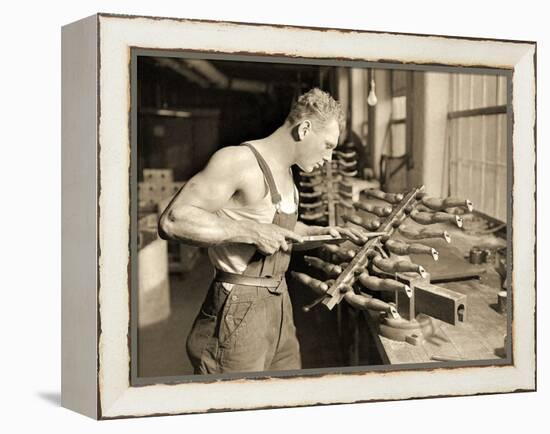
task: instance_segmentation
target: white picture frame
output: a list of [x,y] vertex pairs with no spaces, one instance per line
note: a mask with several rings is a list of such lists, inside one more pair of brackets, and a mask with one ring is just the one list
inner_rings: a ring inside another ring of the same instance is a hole
[[[536,226],[535,206],[536,46],[533,42],[509,41],[251,24],[99,14],[63,27],[63,238],[62,405],[97,419],[229,410],[389,400],[441,396],[454,396],[534,390],[536,385],[535,320],[535,248]],[[316,59],[342,59],[359,61],[506,69],[511,71],[513,123],[512,130],[512,179],[522,181],[512,183],[512,272],[513,302],[512,364],[499,366],[445,367],[430,369],[355,372],[281,378],[208,380],[174,384],[131,385],[130,294],[130,141],[131,51],[134,47],[146,49],[253,55]]]

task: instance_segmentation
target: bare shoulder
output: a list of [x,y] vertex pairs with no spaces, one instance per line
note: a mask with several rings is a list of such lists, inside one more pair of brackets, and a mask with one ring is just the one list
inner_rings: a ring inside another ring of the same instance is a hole
[[251,151],[243,146],[229,146],[215,152],[210,159],[205,169],[211,171],[221,172],[225,174],[237,174],[249,170],[256,161]]
[[[234,146],[220,149],[212,155],[205,168],[191,178],[176,196],[170,206],[171,210],[184,206],[191,205],[207,211],[213,212],[225,206],[236,195],[248,190],[253,186],[258,184],[257,174],[251,167],[257,167],[254,155],[245,147]],[[250,171],[254,174],[249,175]]]
[[257,170],[259,170],[256,160],[252,152],[244,146],[228,146],[217,151],[213,154],[204,170],[209,176],[229,178],[237,180],[238,178],[247,182],[250,178],[258,175]]

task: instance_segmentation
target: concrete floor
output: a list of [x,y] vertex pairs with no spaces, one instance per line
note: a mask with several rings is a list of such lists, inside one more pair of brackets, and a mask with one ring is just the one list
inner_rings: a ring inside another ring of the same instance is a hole
[[139,329],[138,334],[138,376],[145,377],[188,375],[193,374],[193,370],[185,350],[186,339],[195,317],[199,310],[214,274],[213,268],[210,264],[206,255],[202,254],[193,271],[188,273],[178,273],[170,275],[170,304],[171,314],[167,319],[150,326]]
[[[198,312],[214,274],[205,251],[201,255],[193,271],[185,274],[174,274],[170,276],[171,314],[166,320],[151,326],[141,328],[138,333],[138,377],[152,377],[190,375],[193,371],[185,350],[185,342],[195,317]],[[289,289],[294,309],[294,317],[301,348],[303,368],[317,368],[343,366],[348,365],[345,346],[350,344],[338,338],[336,315],[335,311],[328,311],[321,305],[306,314],[302,310],[302,306],[312,301],[315,296],[309,289],[300,287],[288,278]],[[290,269],[298,270],[303,264],[295,260]]]

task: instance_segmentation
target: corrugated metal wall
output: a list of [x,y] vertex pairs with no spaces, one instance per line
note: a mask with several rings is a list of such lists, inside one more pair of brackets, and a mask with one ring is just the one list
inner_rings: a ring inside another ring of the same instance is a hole
[[[451,74],[449,118],[448,131],[450,155],[450,195],[469,198],[477,209],[506,222],[507,198],[507,113],[484,114],[474,111],[477,109],[507,105],[507,80],[505,76],[462,74]],[[467,114],[466,110],[473,110]]]

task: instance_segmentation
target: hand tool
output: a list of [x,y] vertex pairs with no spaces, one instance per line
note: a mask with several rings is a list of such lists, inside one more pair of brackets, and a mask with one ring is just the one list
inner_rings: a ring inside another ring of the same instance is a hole
[[430,229],[431,228],[424,228],[420,230],[413,229],[406,226],[400,226],[399,231],[404,237],[414,240],[419,240],[433,238],[443,238],[447,243],[451,242],[450,234],[446,231]]
[[360,202],[356,202],[352,205],[357,209],[360,209],[368,212],[374,214],[379,217],[385,217],[391,214],[392,210],[392,206],[378,206],[370,204],[364,204]]
[[349,222],[362,227],[369,231],[373,231],[379,228],[381,223],[377,218],[371,219],[362,219],[361,217],[354,215],[343,215],[342,218],[345,222]]
[[458,215],[454,215],[442,212],[438,212],[432,213],[413,210],[409,214],[412,219],[416,222],[420,224],[425,225],[436,223],[449,222],[456,224],[460,229],[463,225],[462,217]]
[[322,271],[329,277],[337,277],[342,271],[342,267],[339,265],[333,264],[329,262],[324,261],[319,258],[311,256],[304,256],[304,259],[307,264],[312,267]]
[[347,240],[343,237],[335,237],[329,234],[330,235],[316,235],[303,237],[301,242],[291,240],[293,247],[293,249],[298,251],[303,250],[308,250],[320,247],[329,244],[340,244]]
[[369,189],[364,191],[368,198],[369,197],[375,198],[381,200],[388,202],[392,204],[396,204],[403,200],[403,194],[399,193],[387,193],[380,190],[374,189]]
[[461,207],[467,209],[469,213],[473,211],[473,204],[470,200],[457,198],[455,197],[437,198],[425,196],[421,198],[421,203],[426,206],[432,210],[439,211],[445,210],[446,208],[457,207]]
[[390,252],[398,255],[421,254],[427,254],[432,256],[434,260],[438,261],[439,255],[436,249],[418,243],[414,243],[410,244],[396,240],[388,239],[384,244],[385,248],[389,250]]

